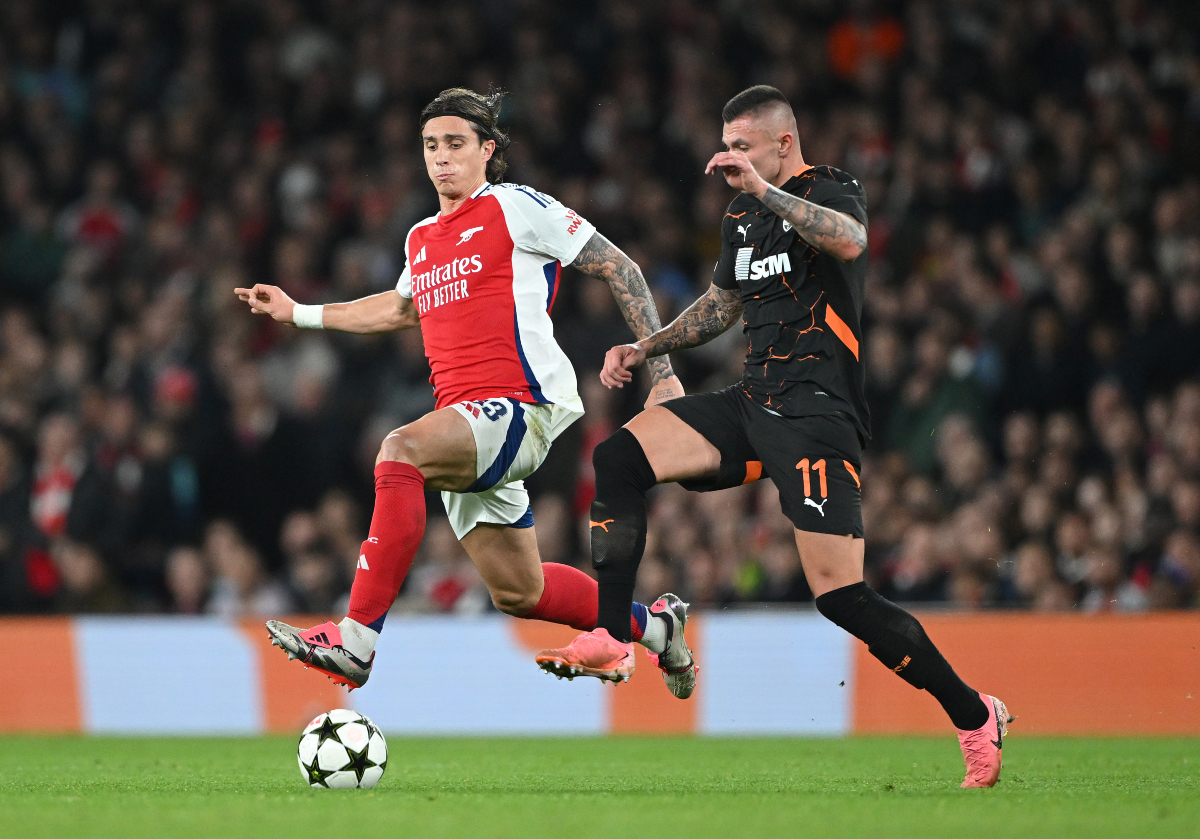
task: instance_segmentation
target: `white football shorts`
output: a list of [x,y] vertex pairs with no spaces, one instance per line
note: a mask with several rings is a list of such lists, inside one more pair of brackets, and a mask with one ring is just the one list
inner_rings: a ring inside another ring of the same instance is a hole
[[477,449],[477,480],[464,492],[442,492],[441,496],[454,532],[460,540],[478,524],[485,523],[530,527],[533,523],[528,494],[522,480],[534,472],[544,461],[554,440],[583,413],[560,405],[523,403],[509,398],[493,398],[483,400],[457,403],[452,406],[470,423]]

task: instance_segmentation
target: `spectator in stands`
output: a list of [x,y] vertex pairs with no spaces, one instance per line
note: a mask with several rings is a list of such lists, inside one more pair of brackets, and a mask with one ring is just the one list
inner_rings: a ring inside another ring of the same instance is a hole
[[181,544],[169,553],[166,560],[165,583],[168,595],[168,607],[171,612],[186,615],[198,615],[204,613],[209,592],[210,573],[204,554],[196,548]]
[[[863,467],[867,577],[897,597],[974,608],[1195,608],[1200,507],[1200,81],[1197,4],[859,3],[846,10],[814,2],[465,3],[449,35],[436,8],[408,2],[346,5],[185,0],[168,11],[144,4],[0,4],[0,611],[124,606],[242,614],[290,595],[314,608],[340,596],[357,560],[375,450],[361,443],[426,411],[432,399],[418,330],[391,337],[303,335],[250,319],[230,290],[269,277],[311,302],[390,289],[402,267],[404,230],[434,212],[421,185],[413,106],[455,83],[511,89],[504,117],[513,137],[510,176],[574,205],[641,263],[664,313],[708,284],[728,188],[700,168],[720,143],[712,122],[729,95],[755,82],[777,84],[796,106],[806,158],[845,169],[864,183],[873,217],[863,327],[873,431]],[[641,584],[679,590],[708,605],[804,598],[764,483],[706,497],[656,489]],[[548,557],[587,566],[579,525],[590,497],[590,448],[635,412],[643,396],[598,389],[592,370],[626,331],[605,288],[564,271],[552,311],[589,410],[530,487]],[[426,611],[486,609],[450,551],[436,548],[422,556],[421,584],[405,588],[404,606]],[[737,330],[673,360],[688,390],[715,390],[737,379],[746,341]],[[293,551],[287,530],[318,534]],[[186,551],[204,535],[206,559]],[[447,60],[427,61],[430,42]]]
[[206,607],[208,613],[230,618],[255,617],[273,614],[285,614],[293,609],[293,602],[282,584],[268,576],[257,552],[246,542],[233,524],[226,520],[216,520],[207,527],[204,540],[204,554],[213,574],[211,594]]

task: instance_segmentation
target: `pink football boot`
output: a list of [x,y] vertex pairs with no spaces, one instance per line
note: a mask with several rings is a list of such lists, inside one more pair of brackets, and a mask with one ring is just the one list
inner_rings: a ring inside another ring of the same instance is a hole
[[271,619],[266,624],[273,645],[281,647],[291,659],[299,659],[306,668],[321,671],[334,682],[352,690],[363,686],[368,680],[373,663],[374,651],[365,663],[347,651],[342,645],[341,631],[337,624],[330,622],[305,630]]
[[958,729],[958,737],[966,765],[966,776],[961,788],[993,787],[999,778],[1001,769],[1003,737],[1007,734],[1007,727],[1015,718],[1010,716],[1003,702],[991,696],[980,693],[980,697],[988,708],[988,719],[981,728],[970,731]]
[[542,650],[534,659],[542,669],[561,678],[573,679],[576,675],[590,676],[611,682],[628,681],[635,669],[635,658],[633,644],[618,642],[603,627],[580,634],[565,648]]

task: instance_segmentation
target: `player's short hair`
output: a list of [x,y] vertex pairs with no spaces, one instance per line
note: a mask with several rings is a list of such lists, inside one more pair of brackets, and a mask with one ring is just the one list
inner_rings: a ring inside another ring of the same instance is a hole
[[791,111],[791,106],[785,95],[777,88],[767,85],[755,85],[737,94],[728,101],[721,112],[724,123],[729,123],[738,118],[747,114],[756,114],[767,107],[781,105]]
[[443,91],[423,108],[420,117],[420,130],[431,119],[444,116],[455,116],[465,119],[476,133],[480,143],[490,139],[497,145],[486,166],[486,179],[491,183],[501,183],[507,167],[503,154],[510,144],[510,137],[499,129],[498,122],[505,90],[493,88],[485,96],[465,88],[452,88]]

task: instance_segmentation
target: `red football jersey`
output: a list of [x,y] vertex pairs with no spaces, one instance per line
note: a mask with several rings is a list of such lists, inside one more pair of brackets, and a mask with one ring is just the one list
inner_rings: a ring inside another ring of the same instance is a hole
[[563,264],[572,262],[596,230],[591,224],[549,196],[515,184],[485,184],[452,214],[427,218],[410,229],[405,246],[407,263],[397,285],[398,293],[413,300],[418,310],[438,408],[464,401],[503,397],[534,403],[556,403],[582,411],[573,368],[554,338],[550,316]]

